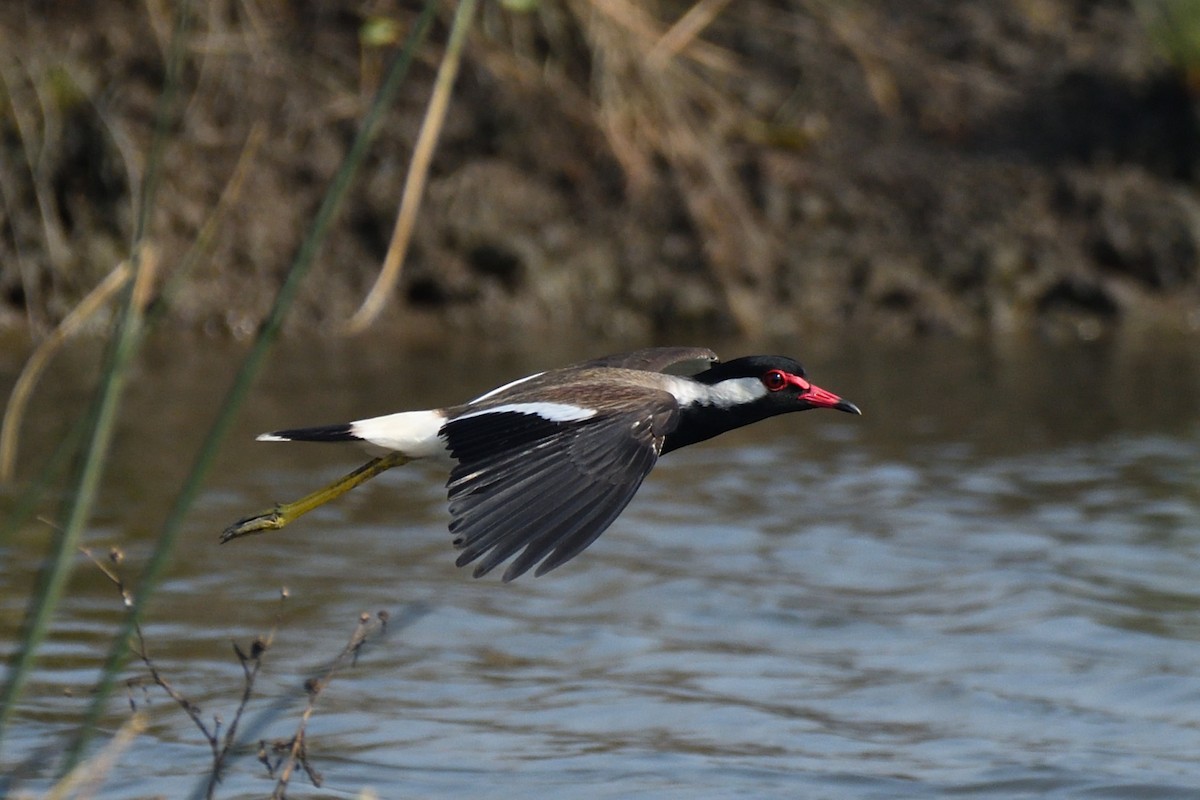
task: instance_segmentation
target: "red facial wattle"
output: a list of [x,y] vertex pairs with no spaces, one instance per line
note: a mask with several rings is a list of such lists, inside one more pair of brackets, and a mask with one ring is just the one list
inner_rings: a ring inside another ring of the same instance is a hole
[[857,406],[828,391],[813,384],[801,376],[789,373],[784,373],[786,385],[795,386],[799,391],[800,399],[812,406],[828,408],[861,415],[860,411]]

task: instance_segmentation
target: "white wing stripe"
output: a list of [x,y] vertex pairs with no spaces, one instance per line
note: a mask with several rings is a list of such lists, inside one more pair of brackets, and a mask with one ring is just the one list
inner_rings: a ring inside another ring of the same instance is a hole
[[457,416],[455,420],[463,420],[490,414],[517,413],[538,416],[546,420],[554,422],[571,422],[580,421],[595,416],[597,410],[563,403],[543,402],[526,402],[524,403],[511,403],[471,412]]

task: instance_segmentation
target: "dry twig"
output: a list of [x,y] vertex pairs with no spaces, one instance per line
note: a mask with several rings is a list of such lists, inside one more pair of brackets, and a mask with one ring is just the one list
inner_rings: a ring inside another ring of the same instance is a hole
[[[204,718],[201,708],[175,687],[161,672],[149,654],[141,626],[135,625],[134,651],[145,666],[152,680],[185,712],[208,742],[212,756],[212,763],[206,797],[214,797],[216,785],[220,782],[228,757],[235,744],[238,727],[249,701],[262,664],[262,657],[273,642],[277,625],[264,637],[255,637],[247,654],[235,641],[232,646],[243,670],[243,689],[231,723],[222,735],[222,718],[214,714],[211,724]],[[107,560],[100,559],[89,548],[81,548],[84,553],[116,587],[127,609],[134,602],[117,569],[124,558],[122,552],[116,548],[110,549]],[[141,683],[132,678],[127,684],[131,688]],[[131,696],[130,705],[137,712],[136,703]],[[281,592],[281,600],[287,600],[287,591]]]
[[[346,666],[355,664],[362,648],[373,634],[381,634],[386,628],[389,618],[388,611],[379,611],[374,618],[362,612],[350,640],[339,654],[320,675],[309,678],[305,683],[308,701],[295,733],[289,740],[277,740],[269,745],[264,741],[260,743],[258,759],[267,767],[269,775],[278,776],[275,789],[271,796],[272,800],[285,800],[288,783],[297,765],[305,772],[314,786],[321,787],[322,777],[308,759],[306,735],[307,725],[315,709],[317,699],[339,670]],[[268,754],[268,748],[270,752],[283,754],[273,761]]]

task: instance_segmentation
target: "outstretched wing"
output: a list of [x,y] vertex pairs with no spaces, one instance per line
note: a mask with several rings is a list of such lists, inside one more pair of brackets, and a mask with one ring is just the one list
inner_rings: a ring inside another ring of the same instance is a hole
[[619,516],[657,460],[665,436],[678,422],[678,407],[670,393],[633,387],[603,387],[607,396],[594,413],[569,406],[539,403],[516,403],[465,415],[447,423],[441,433],[457,463],[447,484],[453,544],[462,550],[456,562],[460,566],[479,560],[473,575],[480,577],[519,552],[505,572],[502,580],[511,581],[537,564],[538,576],[566,562],[591,544]]
[[620,368],[654,372],[669,372],[682,375],[692,375],[707,369],[719,359],[715,352],[707,348],[685,347],[658,347],[638,350],[633,352],[602,357],[583,363],[579,367],[599,367]]

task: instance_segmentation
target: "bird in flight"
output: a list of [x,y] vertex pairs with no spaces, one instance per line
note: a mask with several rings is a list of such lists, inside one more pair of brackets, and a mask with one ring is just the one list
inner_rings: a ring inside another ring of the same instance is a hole
[[384,453],[332,484],[301,499],[235,522],[222,533],[221,542],[280,528],[386,470],[418,459],[443,459],[451,463],[447,487],[453,544],[459,551],[457,566],[476,563],[473,575],[478,578],[512,557],[502,579],[507,583],[535,566],[539,576],[565,563],[590,545],[622,512],[661,455],[772,416],[823,407],[860,415],[859,407],[811,383],[800,363],[783,356],[749,356],[723,362],[707,348],[659,347],[605,357],[520,378],[462,404],[437,409],[408,411],[341,424],[275,431],[258,436],[261,441],[360,441]]

